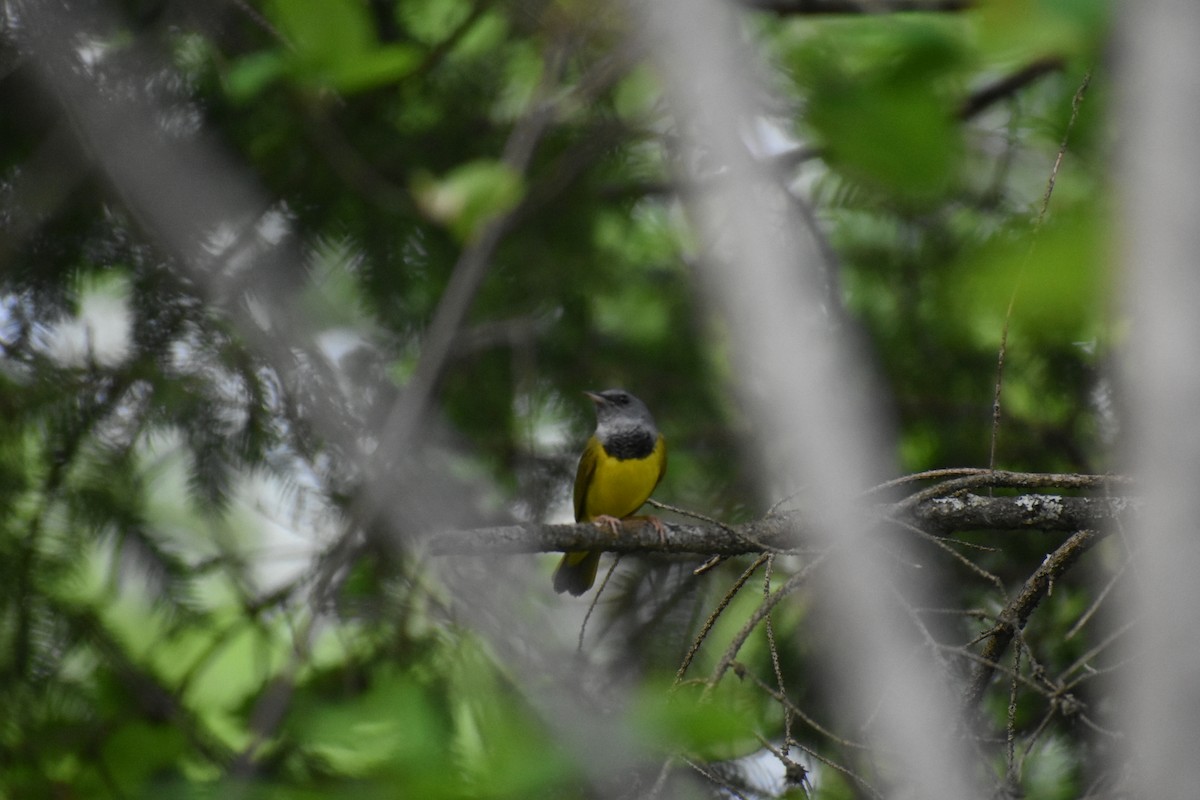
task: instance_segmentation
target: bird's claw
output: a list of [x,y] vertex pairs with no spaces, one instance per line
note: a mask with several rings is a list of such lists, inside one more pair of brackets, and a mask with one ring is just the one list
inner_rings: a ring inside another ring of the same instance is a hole
[[[657,534],[661,545],[665,545],[668,541],[668,533],[665,525],[661,519],[652,515],[628,518],[639,520],[652,526]],[[622,520],[609,515],[599,515],[591,520],[598,527],[607,528],[613,536],[619,536]]]
[[666,527],[662,520],[656,516],[650,515],[644,518],[654,529],[658,535],[660,544],[666,545],[668,540],[668,536]]
[[607,528],[613,536],[618,536],[621,525],[621,520],[615,517],[608,515],[600,515],[595,517],[592,521],[597,527]]

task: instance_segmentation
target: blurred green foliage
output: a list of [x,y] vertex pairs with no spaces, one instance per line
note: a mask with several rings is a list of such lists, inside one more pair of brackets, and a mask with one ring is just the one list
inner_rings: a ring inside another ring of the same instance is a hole
[[[12,232],[0,253],[0,679],[0,797],[590,797],[584,774],[484,642],[455,623],[415,562],[368,548],[315,609],[309,571],[330,543],[318,537],[351,517],[348,480],[303,420],[307,387],[286,386],[151,244],[118,201],[84,165],[52,207],[32,205],[26,178],[41,176],[40,150],[64,124],[20,68],[0,77],[4,105],[20,111],[0,131],[0,219]],[[464,453],[446,473],[487,476],[503,492],[473,501],[479,514],[561,519],[577,447],[593,423],[578,391],[624,385],[649,403],[671,443],[671,469],[657,497],[729,521],[753,518],[775,501],[751,468],[720,325],[698,301],[687,260],[697,247],[670,166],[681,154],[653,71],[621,47],[625,24],[612,8],[569,2],[266,0],[185,13],[169,2],[100,3],[117,11],[96,70],[126,92],[166,91],[166,107],[196,113],[274,199],[279,219],[299,233],[307,261],[293,265],[305,312],[347,374],[373,393],[347,392],[347,414],[369,426],[408,377],[461,252],[499,219],[506,225],[436,398]],[[1009,329],[997,467],[1093,472],[1107,468],[1101,370],[1111,339],[1104,88],[1093,89],[1072,128],[1072,98],[1107,37],[1108,6],[1087,0],[1029,0],[956,13],[817,17],[747,14],[752,44],[770,68],[788,148],[812,148],[790,170],[835,255],[845,308],[867,336],[897,421],[896,462],[901,470],[987,464],[998,344]],[[732,763],[782,736],[784,714],[757,686],[727,675],[709,700],[650,676],[674,673],[693,635],[745,562],[690,580],[680,566],[647,561],[615,581],[602,628],[608,657],[646,680],[630,718],[655,769],[669,756]],[[827,715],[802,601],[774,613],[782,673],[795,703]],[[1027,797],[1080,795],[1087,737],[1066,723],[1029,757]],[[1025,635],[1048,671],[1076,659],[1087,642],[1062,637],[1088,603],[1085,585],[1068,581]],[[719,621],[688,676],[703,676],[761,600],[747,588]],[[985,557],[985,566],[1016,586],[1045,556],[1045,542],[1030,534]],[[1057,66],[964,117],[963,104],[986,87],[1046,57]],[[552,110],[523,170],[509,162],[515,129],[545,106]],[[949,608],[995,607],[989,589],[950,569]],[[775,668],[761,628],[738,654],[746,670],[769,677]],[[126,44],[146,41],[173,57],[171,69],[145,75]],[[796,739],[837,761],[857,755],[795,722]],[[855,797],[850,779],[826,769],[817,796]],[[127,323],[125,350],[101,350],[96,331]],[[1062,141],[1066,156],[1046,215],[1041,200]],[[1022,736],[1038,725],[1043,707],[1032,701],[1018,719]],[[1008,695],[995,695],[987,709],[1002,722]],[[668,587],[648,604],[644,586]]]

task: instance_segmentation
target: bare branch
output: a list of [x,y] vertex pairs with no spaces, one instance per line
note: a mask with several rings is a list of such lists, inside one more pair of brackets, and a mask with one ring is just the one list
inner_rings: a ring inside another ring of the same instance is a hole
[[970,682],[966,696],[967,707],[973,707],[981,698],[994,672],[994,666],[1016,634],[1023,628],[1029,616],[1049,591],[1055,578],[1062,574],[1100,538],[1094,530],[1079,530],[1050,555],[1026,582],[1020,594],[1007,605],[1000,615],[997,624],[990,632],[979,662]]
[[676,686],[682,681],[687,669],[722,612],[726,609],[736,594],[759,567],[766,562],[768,556],[764,554],[754,561],[742,574],[732,587],[728,590],[704,624],[701,630],[697,635],[680,665],[675,678]]
[[771,12],[779,16],[802,15],[845,15],[911,12],[954,12],[967,10],[975,4],[969,0],[741,0],[741,4],[752,10]]
[[965,120],[972,118],[996,103],[1014,95],[1020,90],[1048,74],[1062,70],[1065,66],[1065,60],[1057,56],[1047,56],[1031,62],[1013,72],[1003,76],[971,93],[963,102],[958,112],[959,118]]
[[[668,536],[663,539],[652,526],[640,520],[625,522],[617,534],[591,524],[526,524],[439,533],[430,540],[430,549],[434,555],[548,552],[575,550],[596,550],[619,553],[644,552],[731,555],[771,552],[794,552],[797,535],[803,536],[808,527],[804,513],[794,511],[773,515],[735,527],[667,522]],[[1072,497],[1044,494],[1026,494],[1009,497],[988,497],[969,493],[945,497],[927,497],[912,505],[907,501],[879,509],[887,519],[928,532],[943,535],[956,531],[1028,531],[1062,532],[1101,528],[1136,507],[1136,501],[1125,497]]]

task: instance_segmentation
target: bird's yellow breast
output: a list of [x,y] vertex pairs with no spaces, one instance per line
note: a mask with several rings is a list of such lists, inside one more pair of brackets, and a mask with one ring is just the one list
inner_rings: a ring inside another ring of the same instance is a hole
[[621,518],[631,515],[643,505],[652,493],[665,471],[666,451],[661,435],[650,454],[644,458],[618,459],[605,452],[602,445],[595,439],[590,440],[581,463],[577,481],[576,516],[579,521],[587,521],[603,515]]

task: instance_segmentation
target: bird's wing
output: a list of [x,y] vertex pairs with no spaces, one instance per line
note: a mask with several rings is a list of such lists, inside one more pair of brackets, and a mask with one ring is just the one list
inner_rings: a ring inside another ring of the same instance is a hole
[[602,446],[594,436],[589,438],[579,462],[574,487],[574,508],[576,521],[584,521],[587,493],[593,478],[597,465]]
[[667,467],[667,459],[668,455],[665,437],[660,433],[658,437],[657,446],[661,449],[662,455],[659,467],[658,475],[655,481],[655,488],[659,484],[665,474]]

